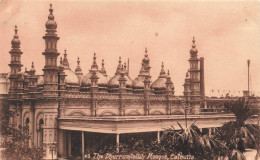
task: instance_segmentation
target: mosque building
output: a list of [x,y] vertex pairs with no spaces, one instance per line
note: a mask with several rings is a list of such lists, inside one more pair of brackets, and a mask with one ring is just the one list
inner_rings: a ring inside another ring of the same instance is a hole
[[29,146],[43,146],[46,152],[44,159],[57,159],[57,157],[68,157],[72,156],[83,155],[91,150],[95,144],[99,144],[99,140],[108,136],[107,140],[117,146],[126,141],[128,136],[150,137],[154,137],[160,140],[160,132],[172,125],[176,125],[172,122],[184,123],[184,113],[187,111],[191,121],[197,120],[197,125],[201,128],[211,128],[218,127],[224,122],[234,119],[234,116],[225,112],[223,105],[228,99],[209,98],[205,96],[204,73],[204,58],[199,58],[194,38],[193,37],[189,60],[190,66],[184,81],[184,92],[183,96],[176,96],[174,93],[174,84],[169,71],[165,70],[163,62],[157,79],[152,82],[150,72],[151,68],[148,50],[146,47],[138,76],[132,79],[129,75],[129,65],[123,64],[120,57],[114,74],[110,79],[106,72],[104,60],[101,65],[97,65],[97,56],[94,52],[92,64],[88,73],[83,73],[80,64],[79,57],[75,70],[70,67],[68,52],[65,50],[62,59],[57,48],[57,44],[60,38],[57,34],[57,24],[54,17],[52,5],[50,5],[49,14],[46,24],[46,32],[43,38],[45,42],[45,49],[42,54],[44,58],[45,64],[43,68],[43,75],[37,75],[33,61],[30,69],[22,72],[22,56],[26,56],[20,47],[21,42],[18,35],[18,29],[15,25],[15,31],[11,46],[10,54],[11,58],[10,65],[10,73],[6,74],[1,74],[1,89],[5,92],[1,97],[1,101],[7,102],[11,111],[15,113],[14,117],[10,119],[10,124],[17,126],[28,126],[31,138],[29,142]]

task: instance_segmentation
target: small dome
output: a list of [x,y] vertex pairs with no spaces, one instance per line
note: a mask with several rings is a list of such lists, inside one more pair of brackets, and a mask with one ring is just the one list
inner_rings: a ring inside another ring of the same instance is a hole
[[140,76],[136,77],[133,81],[133,87],[136,88],[144,88],[144,82],[143,81],[145,80],[145,76]]
[[44,83],[44,79],[43,75],[40,75],[37,80],[37,85],[43,85]]
[[54,15],[51,13],[53,13],[52,4],[50,4],[50,8],[49,11],[50,13],[48,17],[48,22],[47,20],[45,27],[46,25],[46,29],[56,29],[57,28],[57,24],[54,20]]
[[[97,82],[99,86],[100,85],[106,86],[108,82],[108,80],[106,76],[105,76],[98,70],[96,75],[97,75],[99,79],[98,80]],[[89,73],[85,75],[82,79],[81,83],[81,87],[87,87],[91,85],[91,81],[90,76],[91,78],[91,72],[89,72]]]
[[197,56],[198,50],[196,48],[195,42],[195,38],[193,37],[192,43],[193,41],[192,49],[190,51],[191,56],[193,57]]
[[56,29],[57,27],[57,23],[53,20],[48,20],[46,23],[46,28],[49,29]]
[[20,47],[21,41],[20,43],[19,37],[17,33],[18,31],[17,26],[15,26],[15,34],[13,40],[12,38],[11,44],[13,48],[20,48]]
[[164,78],[159,78],[156,80],[151,84],[151,88],[156,89],[166,89],[166,81],[167,81],[166,77]]
[[[109,80],[108,85],[111,87],[118,87],[119,85],[119,80],[120,76],[121,75],[117,74],[115,75]],[[126,87],[129,88],[132,86],[132,79],[127,75],[125,75],[126,81]]]
[[11,41],[12,46],[20,46],[21,43],[19,39],[15,38]]
[[65,84],[79,85],[79,81],[78,76],[75,74],[76,73],[69,69],[64,69],[64,73],[66,74],[65,79]]
[[161,69],[158,79],[154,81],[151,85],[151,88],[156,89],[166,89],[166,85],[167,77],[166,73],[164,69],[164,65],[162,61]]

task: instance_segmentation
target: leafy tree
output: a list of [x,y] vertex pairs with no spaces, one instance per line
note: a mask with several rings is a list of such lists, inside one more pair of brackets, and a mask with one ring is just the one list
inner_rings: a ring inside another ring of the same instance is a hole
[[34,147],[36,146],[29,147],[29,140],[30,138],[29,131],[28,127],[24,127],[20,126],[18,128],[12,125],[9,125],[9,118],[14,116],[12,112],[11,113],[7,104],[5,104],[3,109],[2,107],[2,113],[0,121],[1,125],[0,124],[1,135],[6,137],[4,148],[5,148],[2,152],[1,156],[2,155],[1,159],[6,160],[16,160],[14,159],[21,160],[37,160],[41,159],[44,155],[44,151],[42,147]]

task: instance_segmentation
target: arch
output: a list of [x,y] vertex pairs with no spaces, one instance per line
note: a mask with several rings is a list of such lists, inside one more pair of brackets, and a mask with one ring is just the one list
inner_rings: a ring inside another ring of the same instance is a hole
[[133,116],[138,116],[142,114],[137,110],[133,110],[129,111],[126,115]]
[[160,112],[162,111],[156,110],[152,112],[151,111],[150,115],[164,115],[164,113]]
[[79,110],[75,110],[66,115],[71,116],[86,116],[88,115],[83,112],[84,111]]
[[30,122],[30,115],[29,111],[26,111],[23,116],[23,126],[27,125],[26,124],[26,120],[29,119]]
[[101,116],[113,116],[117,115],[113,112],[109,110],[106,110],[102,112],[98,115]]

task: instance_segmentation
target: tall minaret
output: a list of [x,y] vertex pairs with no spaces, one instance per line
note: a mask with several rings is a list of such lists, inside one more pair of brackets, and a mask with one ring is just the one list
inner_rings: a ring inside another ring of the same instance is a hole
[[11,41],[12,47],[11,51],[9,52],[11,56],[11,60],[9,65],[11,69],[11,73],[9,78],[10,80],[10,86],[9,93],[12,94],[16,91],[15,90],[17,87],[16,81],[18,74],[19,73],[21,72],[21,68],[23,65],[21,63],[21,57],[22,53],[20,49],[20,42],[19,37],[17,33],[18,31],[17,26],[15,26],[15,34],[13,40]]
[[194,100],[199,100],[200,98],[200,78],[199,80],[200,75],[200,71],[198,67],[198,64],[200,60],[198,58],[198,54],[197,56],[198,50],[196,48],[195,42],[195,38],[193,36],[193,41],[192,49],[190,51],[190,60],[189,58],[190,66],[190,71],[189,69],[190,74],[191,94],[191,99]]
[[[43,36],[44,41],[45,39],[45,51],[42,53],[45,57],[45,65],[43,70],[44,72],[44,95],[49,96],[58,96],[58,92],[53,92],[58,90],[58,75],[57,58],[59,55],[58,51],[57,50],[57,42],[59,39],[59,38],[56,33],[57,25],[55,21],[54,22],[54,17],[53,13],[52,4],[50,4],[50,8],[49,11],[50,13],[48,17],[48,21],[46,23],[46,32],[45,36]],[[51,91],[53,91],[52,92],[48,92]]]

